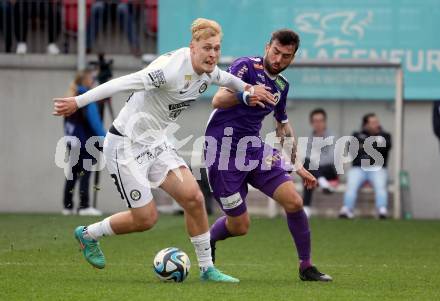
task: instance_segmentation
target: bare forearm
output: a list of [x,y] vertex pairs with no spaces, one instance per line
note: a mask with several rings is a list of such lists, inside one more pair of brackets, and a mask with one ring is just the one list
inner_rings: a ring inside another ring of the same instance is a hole
[[291,160],[292,164],[296,165],[297,161],[296,159],[297,149],[297,143],[294,136],[294,132],[293,129],[289,123],[279,123],[278,121],[276,130],[276,134],[280,139],[281,146],[284,150],[285,148],[287,152],[290,152]]
[[289,123],[277,123],[276,134],[276,136],[280,138],[281,140],[281,144],[283,144],[284,139],[287,137],[294,137],[294,133],[293,129]]
[[212,104],[214,108],[228,108],[238,104],[239,102],[236,96],[236,94],[229,90],[224,88],[220,88],[215,95],[213,99]]

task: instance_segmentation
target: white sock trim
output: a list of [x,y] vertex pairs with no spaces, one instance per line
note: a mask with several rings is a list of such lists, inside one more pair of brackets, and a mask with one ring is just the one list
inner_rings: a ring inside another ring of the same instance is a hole
[[109,216],[102,221],[103,232],[104,236],[108,236],[113,235],[115,234],[111,227],[110,218]]
[[108,217],[103,220],[99,222],[92,224],[87,227],[86,236],[87,236],[95,240],[99,240],[101,237],[106,236],[110,236],[115,234],[111,227],[110,221],[110,217]]

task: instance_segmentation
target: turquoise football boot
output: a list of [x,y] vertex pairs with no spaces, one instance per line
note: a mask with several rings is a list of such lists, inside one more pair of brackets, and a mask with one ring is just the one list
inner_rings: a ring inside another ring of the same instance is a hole
[[239,283],[239,279],[230,276],[223,273],[214,267],[212,266],[213,267],[209,267],[206,271],[202,272],[200,272],[200,279],[203,281],[221,282],[232,283]]
[[84,237],[84,230],[85,226],[78,226],[74,232],[75,237],[78,241],[81,247],[84,256],[87,262],[91,264],[94,268],[103,269],[105,266],[105,259],[104,255],[99,246],[99,242],[93,239],[88,239]]

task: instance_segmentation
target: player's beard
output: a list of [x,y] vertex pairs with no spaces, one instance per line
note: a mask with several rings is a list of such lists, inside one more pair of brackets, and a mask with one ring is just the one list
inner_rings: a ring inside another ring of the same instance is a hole
[[284,71],[289,66],[287,66],[276,71],[272,68],[272,66],[269,61],[265,58],[263,60],[264,67],[265,69],[270,75],[275,76],[276,76],[280,73]]

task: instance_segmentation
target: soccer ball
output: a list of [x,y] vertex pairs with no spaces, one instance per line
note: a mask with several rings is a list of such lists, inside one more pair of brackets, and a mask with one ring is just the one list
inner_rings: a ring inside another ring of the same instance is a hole
[[154,259],[153,266],[154,271],[157,277],[162,280],[165,281],[183,282],[186,278],[189,272],[190,266],[190,262],[189,258],[186,253],[175,247],[171,247],[162,250],[158,252]]

